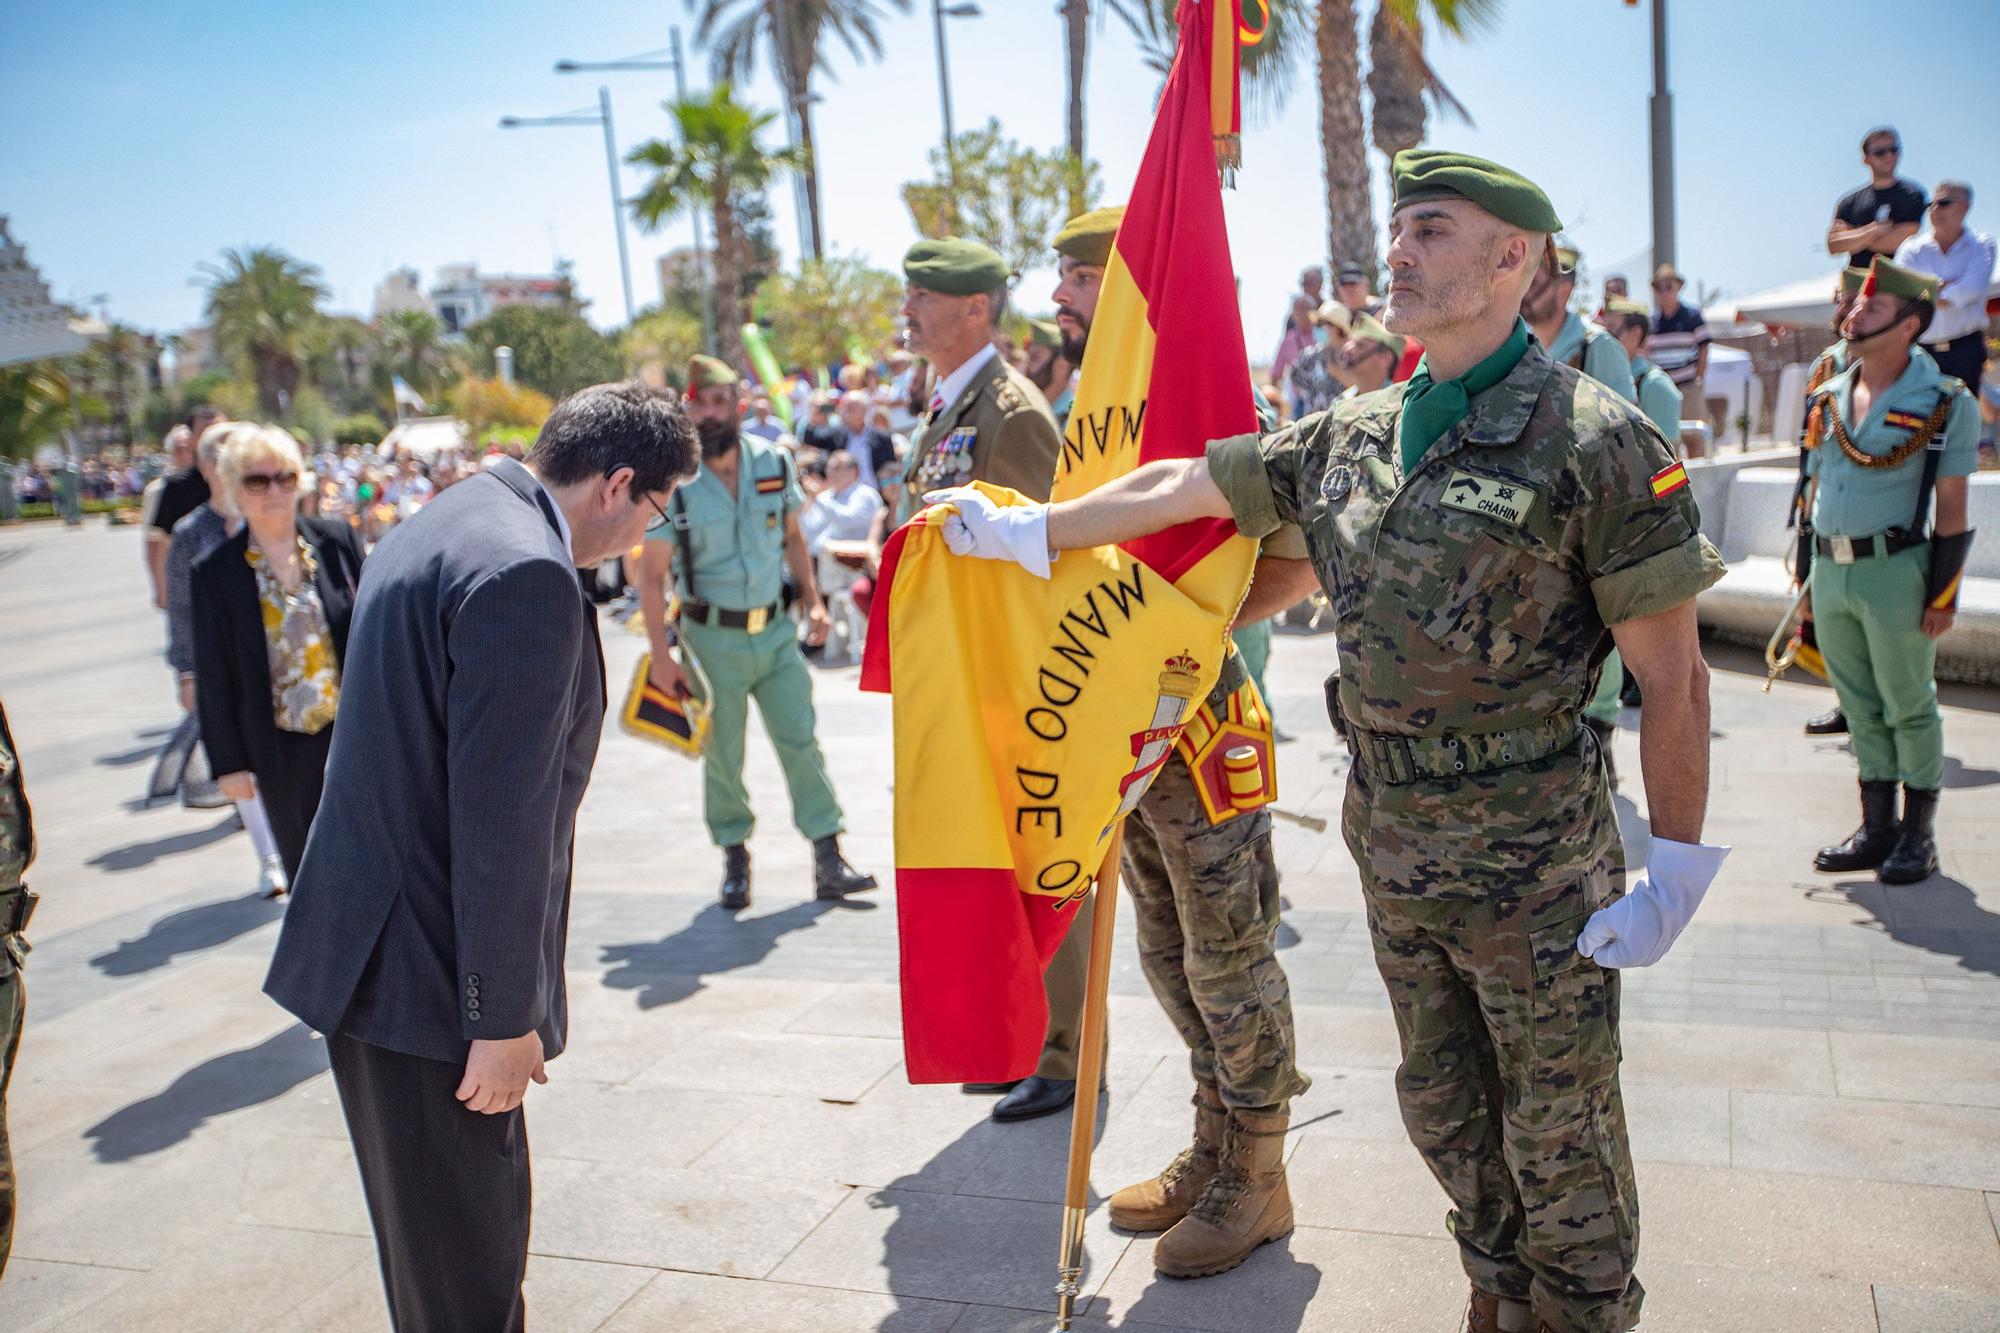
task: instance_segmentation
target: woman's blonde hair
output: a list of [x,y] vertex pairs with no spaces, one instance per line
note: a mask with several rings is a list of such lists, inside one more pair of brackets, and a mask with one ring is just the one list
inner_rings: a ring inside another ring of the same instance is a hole
[[241,479],[252,465],[262,462],[274,462],[298,472],[301,486],[306,483],[306,470],[300,445],[288,432],[276,426],[232,423],[229,427],[217,426],[204,433],[203,444],[219,431],[226,431],[216,458],[217,473],[226,502],[240,510]]

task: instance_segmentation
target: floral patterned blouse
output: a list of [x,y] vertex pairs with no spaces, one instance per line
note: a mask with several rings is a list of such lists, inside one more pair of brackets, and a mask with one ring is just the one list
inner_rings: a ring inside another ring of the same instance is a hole
[[339,668],[324,610],[315,585],[317,558],[302,536],[298,540],[299,586],[296,592],[287,590],[253,543],[245,555],[256,577],[266,638],[276,724],[281,730],[315,735],[334,721],[340,689]]

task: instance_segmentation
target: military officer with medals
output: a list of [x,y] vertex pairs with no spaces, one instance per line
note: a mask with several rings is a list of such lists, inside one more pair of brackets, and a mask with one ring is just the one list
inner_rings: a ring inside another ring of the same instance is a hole
[[781,570],[789,569],[804,599],[808,643],[824,643],[830,626],[798,517],[804,503],[789,452],[740,428],[739,377],[725,362],[700,354],[689,362],[688,412],[701,441],[702,465],[694,480],[675,491],[665,525],[647,533],[638,583],[651,649],[650,679],[658,690],[684,698],[689,692],[683,671],[668,649],[664,587],[671,576],[678,592],[680,642],[698,658],[710,688],[711,734],[703,754],[704,814],[712,839],[726,854],[720,905],[736,912],[751,902],[751,868],[747,844],[755,821],[742,775],[749,702],[754,699],[783,769],[795,826],[812,844],[815,898],[829,900],[876,887],[875,879],[846,863],[838,843],[845,822],[816,739],[811,676],[781,602]]
[[[1812,484],[1810,556],[1808,613],[1844,714],[1859,772],[1863,824],[1849,839],[1817,853],[1815,869],[1836,873],[1873,869],[1884,884],[1918,883],[1937,871],[1934,821],[1943,771],[1942,723],[1935,688],[1936,639],[1950,628],[1973,534],[1967,530],[1967,478],[1977,467],[1978,408],[1962,382],[1943,374],[1918,342],[1935,314],[1939,280],[1877,257],[1841,328],[1850,364],[1815,391],[1809,413],[1815,427],[1805,467]],[[1895,808],[1899,781],[1903,797],[1900,821]]]
[[1033,499],[1046,500],[1053,482],[1061,435],[1041,391],[1001,356],[993,341],[1006,306],[1010,273],[1000,255],[977,241],[951,237],[917,242],[905,255],[906,298],[900,312],[906,322],[910,349],[930,362],[935,384],[905,460],[903,520],[922,508],[924,492],[980,480],[1014,489]]
[[[1829,379],[1845,370],[1849,361],[1845,339],[1839,337],[1816,357],[1808,370],[1805,392],[1808,409],[1801,427],[1800,476],[1794,499],[1794,524],[1803,534],[1810,530],[1810,478],[1808,471],[1812,447],[1824,428],[1811,409],[1818,392]],[[1868,275],[1868,269],[1850,265],[1843,270],[1834,294],[1832,326],[1837,335],[1853,306]],[[1804,725],[1805,735],[1847,734],[1848,725],[1838,701],[1830,711],[1809,719]],[[1810,565],[1810,553],[1803,553],[1793,568],[1797,585],[1803,587]]]
[[[1693,597],[1722,576],[1672,447],[1630,403],[1542,351],[1518,313],[1560,223],[1543,192],[1514,171],[1464,154],[1414,149],[1395,156],[1386,326],[1426,345],[1413,378],[1267,434],[1212,442],[1205,459],[1158,460],[1071,502],[1004,509],[967,497],[944,527],[952,550],[1044,568],[1051,552],[1121,542],[1197,518],[1232,516],[1241,533],[1261,539],[1290,521],[1302,528],[1335,618],[1342,713],[1353,750],[1342,828],[1360,871],[1374,951],[1390,997],[1404,1056],[1395,1081],[1406,1128],[1453,1206],[1447,1223],[1473,1287],[1466,1320],[1472,1332],[1624,1333],[1639,1320],[1638,1203],[1618,1084],[1618,968],[1658,962],[1691,919],[1728,849],[1702,845],[1709,743],[1707,671],[1700,654]],[[1628,878],[1608,783],[1580,716],[1601,657],[1614,639],[1648,693],[1641,749],[1651,834],[1647,866]]]

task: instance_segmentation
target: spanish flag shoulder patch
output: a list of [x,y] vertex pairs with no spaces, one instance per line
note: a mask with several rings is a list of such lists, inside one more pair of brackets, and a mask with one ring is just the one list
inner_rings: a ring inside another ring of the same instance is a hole
[[1688,485],[1689,479],[1685,466],[1682,462],[1677,461],[1649,478],[1653,498],[1662,498]]
[[761,495],[778,493],[785,490],[785,476],[781,473],[773,476],[757,478],[755,484],[756,493]]
[[1919,430],[1927,424],[1927,418],[1920,414],[1902,411],[1890,411],[1885,414],[1884,421],[1886,425],[1908,431]]

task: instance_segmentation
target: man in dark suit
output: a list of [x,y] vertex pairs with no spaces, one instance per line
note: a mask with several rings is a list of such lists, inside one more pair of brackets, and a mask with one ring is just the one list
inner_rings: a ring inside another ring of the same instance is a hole
[[521,1329],[531,1175],[521,1101],[566,1040],[564,960],[575,815],[595,759],[605,704],[601,646],[576,570],[634,546],[698,459],[693,428],[669,394],[629,382],[588,388],[557,405],[524,462],[505,461],[451,488],[387,535],[364,568],[344,665],[341,716],[324,790],[265,991],[326,1038],[334,1075],[359,1163],[393,1320],[402,1333]]
[[887,432],[871,428],[869,422],[872,403],[867,391],[849,390],[841,395],[837,410],[837,420],[830,425],[809,427],[802,443],[824,450],[829,455],[843,451],[854,454],[863,479],[878,489],[877,472],[884,464],[896,461],[894,442]]

